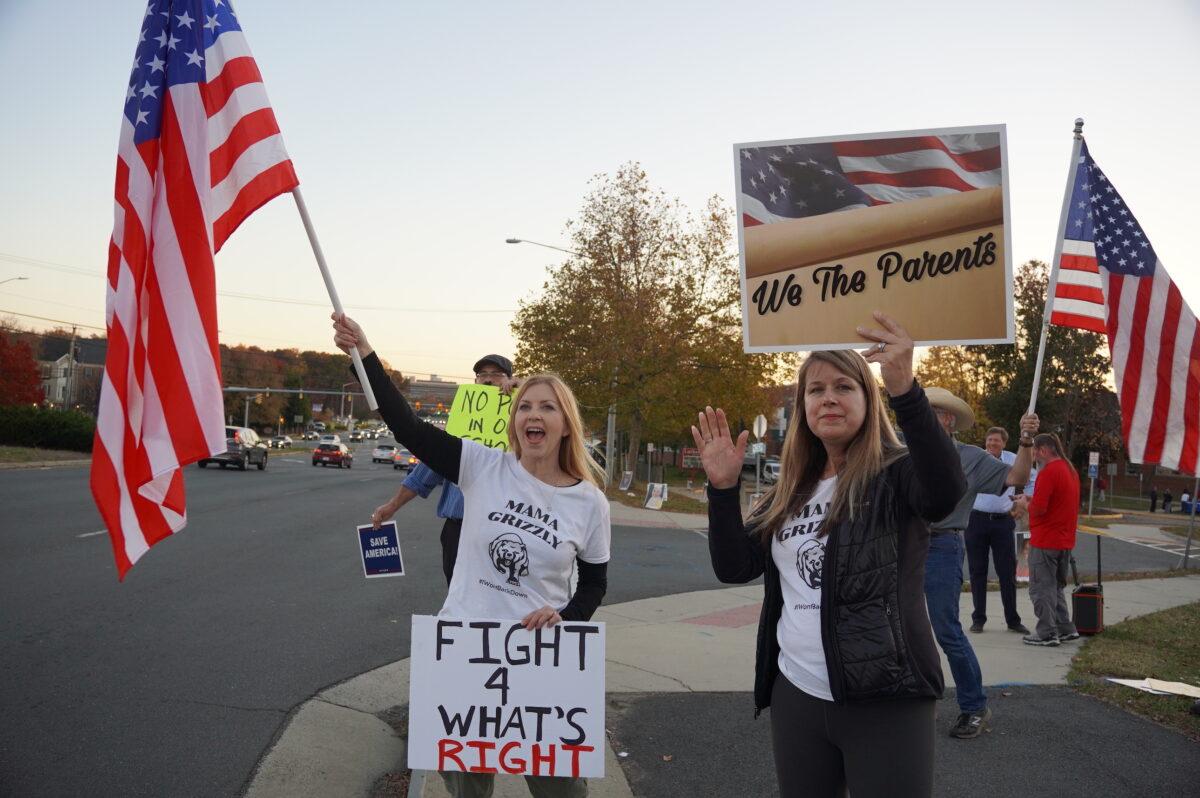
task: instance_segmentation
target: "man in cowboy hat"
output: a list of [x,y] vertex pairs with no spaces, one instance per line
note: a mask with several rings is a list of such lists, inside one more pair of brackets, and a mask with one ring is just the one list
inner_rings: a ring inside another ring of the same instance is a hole
[[[955,684],[960,713],[949,734],[953,737],[965,739],[977,737],[987,726],[991,716],[982,684],[982,673],[975,654],[959,622],[959,605],[963,582],[964,541],[963,536],[977,494],[1001,494],[1011,487],[1024,486],[1028,479],[1032,461],[1032,441],[1040,426],[1035,413],[1023,415],[1020,423],[1021,435],[1017,458],[1011,466],[978,447],[955,441],[967,484],[967,491],[949,516],[930,525],[930,547],[926,563],[925,590],[930,620],[937,640],[947,658]],[[943,388],[926,387],[926,395],[943,429],[953,438],[956,430],[974,427],[974,413],[966,402]]]

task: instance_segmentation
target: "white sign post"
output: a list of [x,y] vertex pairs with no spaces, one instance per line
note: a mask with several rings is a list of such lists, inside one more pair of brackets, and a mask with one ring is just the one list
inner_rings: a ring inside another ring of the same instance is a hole
[[410,769],[541,776],[602,778],[604,774],[605,728],[605,627],[604,623],[565,622],[531,633],[515,621],[412,616],[408,759]]
[[755,493],[756,497],[761,495],[761,464],[762,454],[765,447],[761,445],[762,439],[766,432],[767,428],[767,418],[760,413],[755,419],[753,423],[753,432],[756,439],[759,443],[755,450],[755,460],[756,484]]

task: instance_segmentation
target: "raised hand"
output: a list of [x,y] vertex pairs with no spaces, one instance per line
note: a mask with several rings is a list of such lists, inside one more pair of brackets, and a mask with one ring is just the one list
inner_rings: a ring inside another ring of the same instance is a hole
[[901,396],[910,390],[914,382],[913,367],[913,354],[914,346],[912,338],[898,322],[880,311],[875,311],[873,315],[875,320],[886,329],[871,329],[860,326],[856,330],[860,336],[878,342],[863,353],[864,358],[871,363],[879,363],[884,386],[890,396]]
[[749,432],[744,430],[734,442],[723,410],[707,406],[705,410],[698,414],[699,425],[691,428],[696,447],[699,449],[702,463],[710,484],[715,488],[722,489],[736,486],[742,470]]
[[344,314],[335,313],[330,314],[333,320],[334,336],[334,344],[348,355],[353,347],[357,347],[361,358],[365,358],[374,351],[368,343],[361,327],[352,319]]

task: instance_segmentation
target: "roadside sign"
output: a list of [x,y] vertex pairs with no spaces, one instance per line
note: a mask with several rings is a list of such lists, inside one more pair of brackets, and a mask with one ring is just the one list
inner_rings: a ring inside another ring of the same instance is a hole
[[655,446],[653,443],[647,443],[647,451],[648,453],[652,453],[656,451]]
[[757,440],[761,440],[765,434],[767,429],[767,420],[765,416],[760,413],[755,419],[753,423],[753,432]]
[[682,462],[682,468],[687,469],[698,469],[702,467],[699,448],[681,448]]
[[1089,479],[1096,479],[1098,475],[1098,464],[1089,464],[1088,469],[1088,475]]
[[1089,466],[1098,466],[1099,462],[1099,452],[1093,451],[1089,453]]
[[1116,476],[1118,472],[1118,468],[1116,464],[1112,463],[1108,463],[1106,467],[1107,474],[1110,476]]
[[766,442],[756,442],[749,445],[749,453],[753,455],[766,455]]
[[303,415],[296,414],[293,418],[293,423],[298,424],[303,423],[304,419]]

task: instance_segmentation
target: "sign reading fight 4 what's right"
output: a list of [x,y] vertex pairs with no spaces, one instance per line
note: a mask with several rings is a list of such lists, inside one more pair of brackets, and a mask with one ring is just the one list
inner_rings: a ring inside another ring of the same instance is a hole
[[539,776],[604,777],[604,699],[605,627],[603,623],[566,622],[531,632],[512,620],[467,619],[413,615],[410,669],[408,764],[411,769]]
[[744,347],[748,352],[862,348],[870,343],[856,334],[856,326],[880,328],[871,311],[882,310],[903,325],[917,344],[1011,343],[1014,327],[1005,126],[995,125],[734,144],[742,292]]

